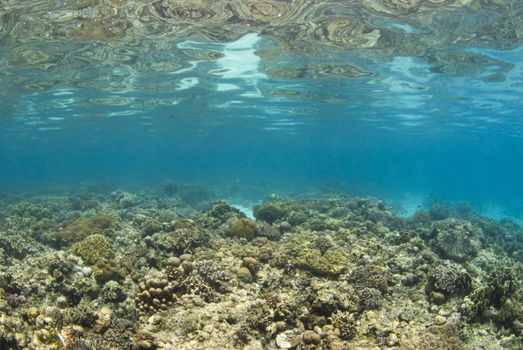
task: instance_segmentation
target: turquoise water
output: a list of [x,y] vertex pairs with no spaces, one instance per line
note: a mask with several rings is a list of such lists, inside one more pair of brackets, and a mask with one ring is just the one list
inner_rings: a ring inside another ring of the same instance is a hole
[[523,349],[523,10],[522,0],[373,0],[349,1],[271,0],[0,0],[0,349],[169,350],[282,349],[311,350],[376,349],[423,350]]
[[[359,195],[372,195],[389,201],[406,212],[432,201],[468,202],[476,209],[497,216],[522,217],[523,142],[522,138],[523,96],[523,49],[517,35],[504,42],[473,40],[451,43],[447,40],[458,37],[459,27],[446,34],[441,26],[459,16],[463,28],[483,30],[488,16],[501,21],[493,10],[472,10],[466,7],[461,13],[429,12],[435,22],[424,28],[418,17],[381,15],[369,20],[374,26],[395,34],[397,42],[353,43],[340,40],[303,44],[297,39],[287,38],[287,43],[275,34],[254,28],[218,41],[211,40],[197,28],[173,37],[145,35],[119,40],[112,38],[86,37],[38,41],[47,29],[24,35],[16,25],[8,32],[10,21],[5,21],[1,60],[0,189],[5,192],[42,190],[81,184],[102,184],[114,188],[154,186],[167,179],[182,182],[197,182],[219,187],[238,183],[237,195],[260,199],[266,194],[331,189]],[[50,15],[42,23],[65,23]],[[430,40],[440,40],[431,47]]]

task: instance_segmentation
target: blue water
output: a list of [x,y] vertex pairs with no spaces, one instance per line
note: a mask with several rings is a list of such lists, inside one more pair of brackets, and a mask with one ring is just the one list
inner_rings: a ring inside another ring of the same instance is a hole
[[[482,65],[469,64],[458,73],[444,72],[429,60],[406,56],[377,56],[354,50],[326,52],[323,56],[286,53],[274,58],[262,54],[274,44],[256,32],[229,43],[216,44],[197,38],[178,41],[178,49],[219,53],[216,58],[188,58],[179,65],[164,73],[137,72],[120,65],[103,65],[98,72],[79,70],[71,80],[76,83],[31,91],[14,89],[0,98],[0,192],[51,191],[61,186],[100,184],[115,188],[137,188],[157,185],[168,178],[178,182],[196,182],[229,189],[230,194],[255,200],[271,193],[288,193],[304,191],[341,191],[358,195],[372,195],[389,201],[407,213],[431,201],[468,202],[477,210],[499,217],[523,218],[523,47],[502,50],[470,47],[451,49],[492,60]],[[370,73],[354,77],[325,73],[299,75],[299,69],[322,64],[351,65]],[[296,68],[290,76],[273,74],[275,67],[282,70]],[[8,86],[9,80],[4,77],[1,83]]]

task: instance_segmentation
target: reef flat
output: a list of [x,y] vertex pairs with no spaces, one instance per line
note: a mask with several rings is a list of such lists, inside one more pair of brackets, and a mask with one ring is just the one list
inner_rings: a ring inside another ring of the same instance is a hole
[[450,208],[439,204],[406,218],[399,216],[384,202],[371,198],[356,198],[341,194],[312,194],[283,197],[273,195],[253,208],[254,219],[204,188],[167,183],[159,190],[133,193],[121,191],[106,193],[95,188],[57,195],[2,195],[0,203],[0,349],[456,349],[523,349],[523,306],[521,281],[523,277],[523,229],[510,221],[495,221],[478,215],[465,205]]

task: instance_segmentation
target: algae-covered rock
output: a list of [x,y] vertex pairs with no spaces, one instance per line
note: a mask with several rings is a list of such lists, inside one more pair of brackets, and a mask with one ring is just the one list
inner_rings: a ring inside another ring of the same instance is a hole
[[85,263],[89,265],[94,265],[101,261],[105,259],[109,259],[113,257],[113,253],[111,249],[110,244],[108,240],[104,235],[100,234],[95,234],[89,236],[80,242],[73,245],[71,249],[74,254],[82,258]]
[[329,236],[323,235],[315,238],[311,245],[312,248],[317,248],[323,254],[324,254],[330,249],[333,247],[333,243],[331,238]]
[[141,228],[142,236],[147,236],[162,231],[163,227],[161,223],[157,220],[153,218],[146,218],[142,224],[141,223]]
[[260,237],[265,237],[271,240],[275,241],[280,239],[281,238],[281,234],[280,229],[264,221],[260,221],[256,222],[256,235]]
[[417,211],[409,218],[409,219],[411,223],[415,224],[424,225],[430,224],[431,220],[432,220],[431,215],[427,210],[422,209]]
[[54,233],[54,238],[64,242],[78,242],[91,235],[96,234],[108,235],[112,233],[116,230],[117,224],[116,218],[114,216],[103,213],[97,215],[80,218],[68,223],[63,229]]
[[179,186],[177,190],[177,194],[183,202],[195,207],[210,201],[216,196],[212,188],[205,185],[195,184],[189,184],[187,185]]
[[87,299],[83,299],[78,305],[73,308],[69,310],[68,314],[65,320],[67,323],[71,323],[76,324],[87,327],[93,326],[98,317],[95,312],[96,309],[90,305],[90,303]]
[[328,251],[322,256],[320,249],[306,248],[299,252],[295,260],[296,265],[299,267],[319,275],[340,275],[346,268],[348,256],[345,252],[339,249],[333,249]]
[[117,303],[125,300],[127,296],[126,294],[125,287],[115,281],[107,281],[104,285],[101,291],[101,295],[104,301]]
[[219,219],[223,224],[228,220],[233,217],[244,217],[245,215],[238,209],[231,206],[224,201],[220,200],[214,201],[211,205],[211,209],[208,214],[215,219]]
[[111,198],[119,208],[130,208],[138,204],[138,199],[136,195],[131,193],[119,190],[112,193],[111,194]]
[[204,260],[197,263],[196,270],[201,277],[211,286],[216,290],[221,293],[225,293],[231,290],[231,288],[233,285],[234,277],[228,269],[226,265],[220,262],[209,260]]

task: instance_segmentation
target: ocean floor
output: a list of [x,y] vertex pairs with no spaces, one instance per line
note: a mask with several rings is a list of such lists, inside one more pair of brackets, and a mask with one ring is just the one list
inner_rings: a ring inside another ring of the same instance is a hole
[[349,349],[523,349],[523,229],[511,221],[498,221],[477,215],[467,204],[456,207],[436,205],[407,217],[401,216],[385,203],[375,198],[356,198],[341,194],[305,194],[282,197],[275,194],[253,208],[245,204],[220,200],[206,187],[168,182],[157,189],[137,192],[107,191],[93,187],[52,195],[25,195],[3,194],[0,200],[0,349]]

